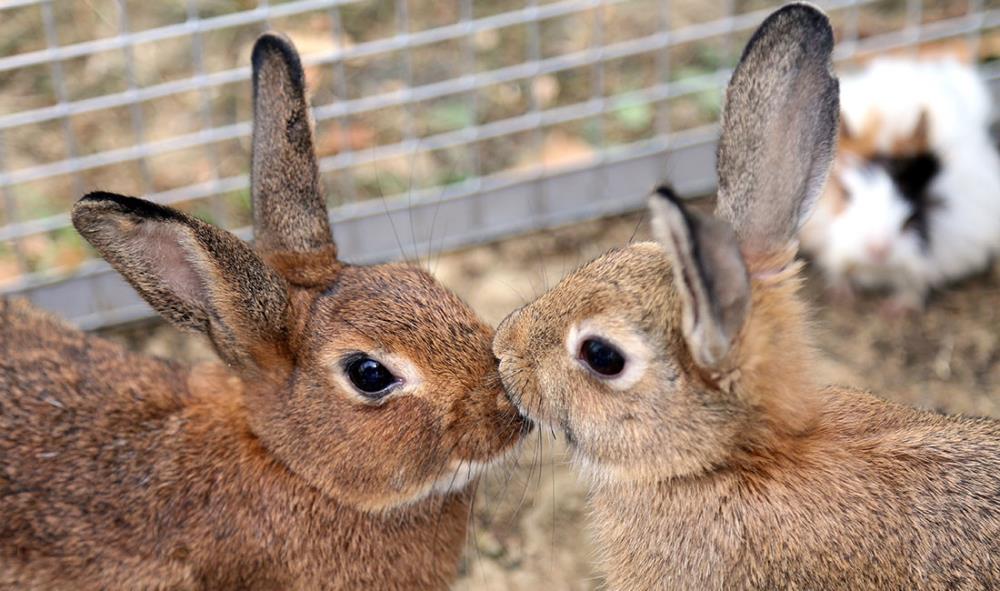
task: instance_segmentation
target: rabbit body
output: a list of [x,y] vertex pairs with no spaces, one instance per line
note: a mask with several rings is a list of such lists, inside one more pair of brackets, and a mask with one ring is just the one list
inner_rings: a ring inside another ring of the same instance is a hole
[[591,490],[595,536],[604,543],[601,556],[612,589],[717,589],[722,590],[853,589],[995,589],[1000,579],[1000,517],[997,512],[1000,465],[1000,425],[996,421],[941,416],[891,404],[861,391],[825,390],[814,425],[779,451],[749,452],[709,473],[642,484],[608,479],[597,480]]
[[443,589],[454,576],[464,540],[469,498],[468,490],[428,498],[400,509],[374,513],[360,511],[319,491],[272,456],[250,428],[242,380],[217,363],[190,367],[128,352],[115,343],[83,333],[18,301],[0,301],[0,458],[0,516],[0,589],[362,589]]
[[796,234],[822,190],[835,150],[839,91],[831,66],[833,34],[826,16],[808,4],[788,4],[771,15],[750,40],[727,90],[718,155],[719,193],[714,216],[690,212],[667,187],[660,187],[649,202],[656,243],[640,243],[613,250],[570,273],[556,287],[503,320],[493,341],[502,380],[520,413],[564,432],[575,463],[591,484],[590,506],[596,542],[611,590],[875,589],[1000,589],[1000,421],[935,415],[885,402],[867,393],[818,385],[806,306],[798,295],[801,264],[795,260]]
[[[684,303],[671,277],[676,265],[658,244],[638,243],[609,252],[577,270],[533,303],[511,315],[498,330],[494,346],[510,396],[529,418],[558,427],[566,436],[574,464],[590,484],[588,503],[601,566],[612,590],[941,589],[996,589],[1000,576],[1000,420],[982,418],[950,417],[890,403],[864,392],[817,385],[812,376],[814,361],[795,263],[779,274],[751,280],[752,308],[731,366],[719,374],[696,363],[681,331]],[[579,341],[590,333],[620,345],[639,373],[602,385],[578,362]]]
[[843,79],[841,94],[841,146],[831,179],[820,204],[802,230],[802,249],[817,261],[834,288],[886,288],[906,307],[919,308],[929,290],[982,270],[1000,250],[1000,157],[989,133],[991,103],[988,89],[972,67],[944,58],[926,61],[878,59],[860,73]]
[[356,266],[339,261],[319,180],[301,64],[291,42],[271,32],[258,39],[253,52],[254,119],[251,176],[255,241],[253,248],[232,234],[173,209],[139,199],[108,193],[90,193],[73,206],[72,224],[161,315],[176,326],[206,335],[223,363],[190,367],[130,353],[115,344],[79,332],[19,302],[0,301],[0,589],[445,589],[457,574],[473,487],[481,471],[514,448],[526,426],[503,393],[490,347],[492,332],[469,307],[422,269],[406,264]]

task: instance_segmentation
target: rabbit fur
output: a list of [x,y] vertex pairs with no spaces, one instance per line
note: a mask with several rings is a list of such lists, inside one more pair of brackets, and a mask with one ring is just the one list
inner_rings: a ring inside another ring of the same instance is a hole
[[[260,36],[253,50],[254,119],[251,176],[255,242],[253,248],[231,234],[178,211],[132,197],[93,192],[75,204],[72,223],[162,316],[177,326],[207,335],[222,361],[190,367],[129,352],[117,344],[81,332],[19,301],[0,301],[0,589],[445,589],[457,574],[475,482],[482,469],[513,449],[526,426],[503,393],[490,347],[493,332],[465,304],[420,268],[404,264],[354,266],[338,260],[319,179],[301,63],[292,43],[275,32]],[[376,395],[360,390],[347,368],[360,357],[374,359],[394,377],[390,386]]]
[[771,15],[751,38],[727,90],[718,159],[719,193],[715,216],[692,213],[664,187],[649,199],[657,243],[637,243],[609,252],[568,275],[555,288],[509,316],[499,326],[493,346],[509,396],[525,416],[563,431],[577,466],[589,481],[593,532],[610,590],[940,589],[1000,589],[1000,420],[939,415],[896,405],[861,391],[818,385],[805,305],[797,294],[800,282],[795,235],[819,194],[833,158],[837,127],[838,85],[830,64],[834,38],[826,16],[808,4],[789,4]]

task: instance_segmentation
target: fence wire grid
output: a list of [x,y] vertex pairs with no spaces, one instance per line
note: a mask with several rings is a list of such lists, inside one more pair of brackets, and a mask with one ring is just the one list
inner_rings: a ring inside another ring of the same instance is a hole
[[[668,177],[683,195],[708,194],[714,187],[714,155],[721,91],[750,33],[780,3],[757,0],[287,0],[174,0],[152,3],[135,0],[0,0],[0,293],[19,293],[89,329],[152,316],[138,296],[74,233],[67,212],[78,196],[96,188],[141,196],[177,207],[249,238],[250,48],[258,33],[272,28],[289,34],[302,54],[316,123],[316,141],[336,239],[345,258],[356,263],[426,256],[436,251],[516,233],[637,208],[655,182]],[[975,61],[995,90],[1000,82],[1000,0],[827,0],[819,2],[835,25],[838,65],[848,69],[880,53],[950,52]]]

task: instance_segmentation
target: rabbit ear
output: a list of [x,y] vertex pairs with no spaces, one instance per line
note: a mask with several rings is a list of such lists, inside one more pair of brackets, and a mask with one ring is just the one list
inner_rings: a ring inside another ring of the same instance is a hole
[[749,278],[735,233],[728,223],[710,216],[700,216],[686,210],[669,188],[661,187],[650,199],[653,229],[657,238],[672,257],[676,285],[683,300],[682,328],[689,349],[696,363],[707,369],[717,369],[728,354],[749,314],[751,298]]
[[806,4],[791,4],[782,8],[767,18],[750,40],[730,81],[722,117],[722,132],[718,150],[719,193],[716,215],[732,224],[744,250],[749,256],[766,255],[785,249],[810,212],[826,180],[834,153],[838,126],[839,85],[832,71],[833,34],[827,17],[816,8]]
[[209,337],[223,360],[241,366],[279,351],[285,341],[288,300],[286,282],[271,269],[238,237],[172,209],[139,199],[107,193],[90,193],[75,204],[72,214],[73,225],[140,294],[159,313],[176,326],[201,332]]
[[255,244],[261,253],[307,253],[332,247],[333,243],[325,201],[321,189],[310,124],[309,110],[304,91],[304,75],[298,54],[290,41],[277,33],[266,33],[257,40],[252,52],[254,107],[251,174]]

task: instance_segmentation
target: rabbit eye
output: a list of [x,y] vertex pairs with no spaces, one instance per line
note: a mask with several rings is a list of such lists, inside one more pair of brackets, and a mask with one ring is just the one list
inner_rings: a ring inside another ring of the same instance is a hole
[[601,376],[609,377],[618,375],[623,371],[625,364],[625,359],[621,352],[613,346],[599,339],[586,339],[581,345],[579,357],[590,369]]
[[377,361],[367,356],[360,356],[348,362],[346,369],[347,375],[354,386],[366,396],[370,398],[377,398],[387,393],[390,388],[398,382],[397,378],[383,365]]

